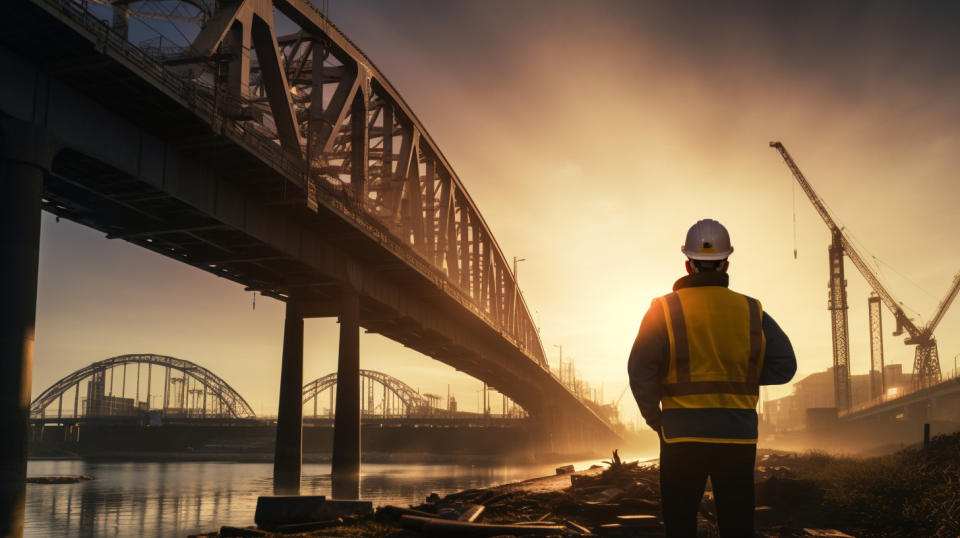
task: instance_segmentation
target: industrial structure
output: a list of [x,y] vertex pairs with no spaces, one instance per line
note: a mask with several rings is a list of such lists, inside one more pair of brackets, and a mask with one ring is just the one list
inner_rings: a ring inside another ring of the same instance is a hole
[[[441,405],[441,398],[437,395],[421,393],[399,379],[381,372],[361,369],[361,416],[385,418],[420,417],[456,414],[456,399],[448,396],[446,406]],[[303,388],[303,403],[309,413],[312,404],[313,417],[323,416],[334,417],[337,373],[333,372],[305,384]],[[326,412],[321,414],[319,405],[323,399],[327,403]]]
[[[77,370],[53,384],[33,400],[30,408],[31,418],[44,418],[52,405],[56,402],[56,418],[64,418],[63,400],[66,395],[69,401],[72,392],[71,418],[92,417],[129,416],[148,413],[151,409],[159,409],[164,417],[177,416],[187,418],[252,418],[256,415],[248,402],[222,379],[205,368],[194,363],[173,357],[150,354],[128,354],[102,360]],[[160,399],[159,406],[151,406],[156,399]],[[158,367],[155,379],[154,366]]]
[[[127,354],[95,362],[71,373],[46,388],[31,403],[31,419],[40,424],[76,423],[88,419],[142,417],[156,413],[159,419],[190,420],[197,424],[206,419],[254,419],[258,418],[247,401],[224,380],[204,367],[183,359],[153,354]],[[448,394],[445,405],[439,395],[421,393],[400,379],[379,371],[360,369],[362,418],[393,419],[451,418],[524,418],[526,414],[518,410],[504,396],[503,413],[497,414],[482,411],[472,412],[457,411],[456,397]],[[306,416],[330,418],[335,417],[335,395],[338,373],[333,372],[303,385],[303,402]],[[600,409],[599,403],[585,401],[591,408]],[[273,421],[274,416],[262,417],[267,424]]]
[[[151,1],[13,0],[0,3],[0,172],[5,206],[0,221],[5,238],[0,288],[4,301],[0,356],[1,436],[5,439],[0,521],[21,522],[36,300],[41,209],[240,284],[286,303],[274,476],[277,491],[298,492],[302,446],[304,317],[337,317],[341,323],[333,462],[333,496],[355,499],[359,488],[360,428],[359,328],[385,336],[476,377],[511,398],[529,413],[546,451],[606,449],[619,439],[614,429],[550,374],[538,332],[505,257],[463,182],[409,106],[372,61],[307,0],[182,1],[187,14],[144,9]],[[167,28],[186,38],[177,42],[138,34],[137,28],[155,27],[165,15]],[[273,21],[282,15],[291,32],[279,36]]]
[[[31,405],[30,453],[32,457],[112,458],[141,460],[159,458],[242,461],[271,461],[278,422],[275,416],[256,416],[240,395],[218,376],[198,365],[177,358],[147,354],[130,354],[99,361],[80,369],[55,382],[38,396]],[[438,395],[422,394],[394,376],[371,370],[361,370],[361,405],[363,449],[365,456],[380,459],[399,456],[412,461],[431,461],[438,456],[509,460],[514,457],[529,457],[535,454],[539,444],[527,415],[504,402],[503,413],[456,411],[456,399],[450,394],[444,407]],[[335,432],[335,416],[331,407],[319,407],[320,403],[333,405],[336,386],[336,372],[305,384],[303,450],[309,461],[325,461],[330,456]]]
[[771,142],[770,146],[778,151],[808,198],[829,229],[832,239],[829,249],[829,293],[828,308],[831,313],[835,407],[841,411],[849,410],[852,404],[849,363],[848,307],[844,269],[844,254],[850,259],[875,293],[868,300],[871,336],[871,396],[878,398],[885,394],[881,315],[879,303],[883,303],[892,313],[896,322],[895,337],[906,331],[908,335],[904,342],[908,345],[916,345],[913,378],[914,389],[918,390],[934,386],[942,380],[937,343],[933,333],[960,290],[960,272],[956,275],[948,291],[927,324],[919,326],[903,312],[900,302],[895,299],[858,252],[807,180],[781,142]]

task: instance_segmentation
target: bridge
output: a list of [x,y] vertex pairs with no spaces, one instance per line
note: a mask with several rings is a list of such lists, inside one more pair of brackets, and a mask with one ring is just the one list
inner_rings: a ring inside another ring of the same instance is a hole
[[[409,106],[369,58],[306,0],[190,1],[198,26],[190,42],[178,47],[131,42],[129,21],[137,2],[66,0],[10,0],[0,6],[0,178],[5,207],[0,216],[5,261],[0,278],[5,303],[2,316],[2,431],[6,440],[2,484],[21,484],[23,475],[35,306],[39,216],[42,209],[227,279],[286,303],[275,472],[277,490],[298,491],[301,443],[303,318],[338,317],[341,326],[334,450],[335,497],[356,497],[359,466],[360,385],[358,341],[360,328],[379,333],[486,382],[521,405],[537,421],[539,435],[557,451],[616,440],[614,430],[550,374],[535,325],[501,249],[460,178]],[[279,15],[292,22],[295,31],[278,36],[273,23]]]
[[879,440],[916,442],[920,437],[923,425],[929,425],[934,434],[960,431],[960,379],[954,371],[940,382],[926,387],[914,387],[895,393],[884,395],[880,398],[863,403],[839,414],[839,420],[843,427],[851,428],[860,433],[870,433]]
[[[34,423],[51,424],[75,423],[86,419],[136,417],[156,413],[160,419],[213,419],[254,419],[258,418],[247,401],[223,379],[204,367],[189,361],[173,357],[153,354],[126,354],[98,361],[78,369],[52,384],[35,397],[30,406],[31,419]],[[483,413],[458,412],[448,404],[445,408],[438,395],[422,394],[403,381],[383,372],[361,369],[359,373],[361,384],[360,408],[362,417],[402,423],[404,419],[458,419],[431,421],[444,424],[469,423],[471,419],[483,418]],[[312,418],[334,418],[334,398],[338,376],[333,372],[303,385],[303,404],[308,414],[312,405]],[[512,410],[508,415],[505,407],[500,418],[523,418],[524,413]],[[329,397],[329,403],[322,416],[317,412],[320,401]],[[272,422],[273,417],[264,417],[264,421]]]
[[[31,417],[43,419],[55,401],[57,405],[56,419],[64,419],[63,397],[73,395],[72,417],[120,416],[148,413],[151,409],[151,390],[157,390],[152,396],[162,399],[159,409],[164,416],[175,415],[198,418],[252,418],[256,416],[248,402],[220,377],[203,367],[188,361],[172,357],[150,354],[127,354],[98,361],[75,371],[54,383],[34,399],[30,407]],[[160,387],[153,380],[153,366],[158,366],[157,380]],[[86,381],[85,397],[81,399],[82,385]],[[127,399],[127,389],[132,383],[131,397]],[[130,382],[127,381],[127,371],[131,369]],[[117,388],[114,392],[115,379]]]

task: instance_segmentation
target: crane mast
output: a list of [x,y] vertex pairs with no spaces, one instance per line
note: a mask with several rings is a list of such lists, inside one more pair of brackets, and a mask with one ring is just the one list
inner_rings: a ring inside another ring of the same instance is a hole
[[[882,302],[894,316],[896,324],[895,337],[907,331],[906,344],[916,344],[913,382],[915,388],[922,388],[939,383],[941,375],[936,341],[933,335],[933,330],[960,290],[960,273],[955,277],[952,287],[929,324],[919,328],[904,312],[899,303],[882,284],[854,247],[827,209],[824,203],[811,186],[781,142],[770,142],[770,146],[778,151],[804,192],[831,232],[832,240],[829,250],[830,258],[830,298],[828,307],[831,312],[834,356],[836,401],[839,409],[848,409],[850,404],[849,355],[846,288],[843,269],[843,255],[847,256]],[[882,366],[882,355],[878,361]]]

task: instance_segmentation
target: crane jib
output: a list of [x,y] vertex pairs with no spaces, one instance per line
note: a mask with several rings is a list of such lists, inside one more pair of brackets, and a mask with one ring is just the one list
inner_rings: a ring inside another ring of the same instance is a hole
[[[956,275],[947,293],[928,323],[922,327],[918,327],[904,312],[900,304],[884,286],[854,247],[833,218],[820,198],[809,183],[782,143],[776,141],[769,144],[777,150],[814,207],[830,230],[841,249],[839,274],[842,279],[842,255],[846,255],[856,267],[872,289],[893,314],[897,324],[896,336],[906,330],[909,334],[904,343],[917,345],[914,369],[914,387],[922,388],[940,381],[940,370],[935,338],[932,333],[960,291],[960,272]],[[837,327],[837,319],[834,320],[835,367],[838,367],[838,351],[836,346],[842,343],[841,358],[842,366],[848,368],[846,345],[846,293],[840,292],[837,296],[843,305],[834,305],[831,309],[842,313],[833,315],[842,318],[842,327]]]

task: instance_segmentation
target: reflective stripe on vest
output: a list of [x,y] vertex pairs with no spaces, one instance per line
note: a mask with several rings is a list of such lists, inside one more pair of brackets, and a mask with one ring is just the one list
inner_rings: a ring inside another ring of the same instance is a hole
[[670,347],[669,366],[662,380],[663,437],[666,442],[694,441],[699,442],[755,443],[757,438],[757,423],[756,408],[759,392],[759,378],[765,346],[761,323],[762,307],[758,301],[732,291],[722,286],[705,286],[680,289],[659,299],[664,311]]

